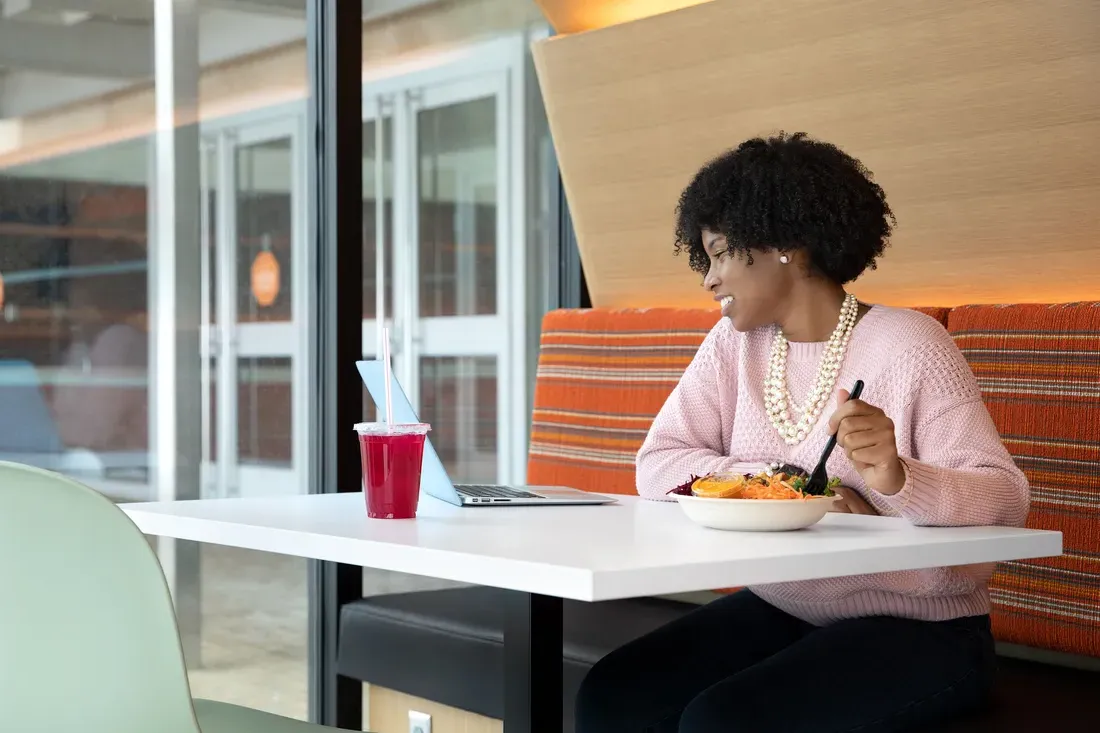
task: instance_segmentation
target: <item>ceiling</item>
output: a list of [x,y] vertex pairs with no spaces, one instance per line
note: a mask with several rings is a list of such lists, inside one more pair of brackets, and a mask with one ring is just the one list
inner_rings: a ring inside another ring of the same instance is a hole
[[[0,0],[0,120],[30,114],[152,80],[154,57],[153,23],[155,0]],[[305,39],[306,26],[306,0],[199,0],[198,62],[203,67]],[[440,0],[362,0],[364,21],[368,21],[414,9]]]

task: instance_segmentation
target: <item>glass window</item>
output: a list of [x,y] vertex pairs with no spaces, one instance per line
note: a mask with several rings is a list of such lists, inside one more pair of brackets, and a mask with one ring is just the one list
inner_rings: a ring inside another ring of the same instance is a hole
[[273,140],[237,147],[235,154],[236,182],[236,198],[233,203],[237,227],[237,265],[238,321],[244,322],[291,321],[294,228],[292,195],[293,153],[291,137],[279,137]]
[[[377,319],[377,295],[379,286],[383,288],[385,316],[391,319],[393,315],[393,183],[392,116],[383,118],[381,155],[379,155],[377,120],[367,120],[363,126],[363,181],[364,203],[363,215],[364,229],[364,260],[363,319]],[[386,269],[382,277],[378,277],[377,262],[380,243]],[[383,226],[383,236],[379,244],[378,223],[380,214]]]
[[[306,95],[305,0],[169,4],[178,12],[197,12],[194,37],[177,36],[175,49],[154,41],[155,10],[166,4],[137,0],[68,4],[38,1],[2,4],[0,58],[0,458],[36,464],[70,473],[117,502],[172,496],[184,498],[304,492],[309,484],[293,456],[306,428],[293,408],[300,381],[294,283],[303,262],[300,195],[305,158],[301,135]],[[153,544],[171,566],[178,618],[193,694],[305,719],[308,699],[306,562],[300,559],[159,539]],[[180,437],[179,460],[204,464],[200,485],[157,483],[157,457],[151,453],[155,420],[174,421]],[[185,105],[166,112],[202,123],[157,133],[156,53],[173,59],[181,99],[201,97],[201,109]],[[166,344],[185,345],[176,376],[156,366]]]
[[[15,436],[0,434],[0,455],[65,469],[80,449],[93,453],[88,470],[106,474],[144,468],[148,441],[148,275],[146,245],[148,226],[145,174],[148,146],[142,138],[0,169],[0,275],[4,280],[3,326],[0,330],[0,373],[19,375],[7,389],[23,393],[18,403],[0,399],[0,421],[13,427],[22,423],[22,415],[9,412],[16,403],[29,412],[35,404],[34,441],[25,441],[18,452],[3,444]],[[120,162],[112,171],[102,163],[111,157]]]
[[420,312],[422,317],[491,314],[497,311],[497,150],[496,97],[488,97],[421,111],[418,120],[420,273]]
[[[497,290],[501,255],[496,241],[511,212],[496,179],[508,150],[496,118],[504,97],[496,73],[487,72],[472,80],[440,71],[436,82],[376,97],[378,108],[393,111],[382,118],[382,154],[378,156],[377,121],[369,118],[364,126],[365,256],[364,318],[365,352],[375,354],[377,293],[384,288],[396,373],[423,420],[432,424],[431,441],[456,481],[501,481],[498,465],[501,412],[497,400],[497,364],[510,358],[507,320],[497,317],[499,308]],[[381,248],[387,263],[381,278],[374,261]],[[381,242],[376,231],[378,210],[386,218]],[[365,394],[365,416],[378,415]],[[399,247],[402,242],[419,241],[416,249]],[[400,119],[413,123],[400,125],[391,121]]]
[[[310,439],[303,393],[308,337],[303,319],[316,295],[306,228],[306,0],[172,3],[175,12],[195,12],[195,35],[170,48],[154,41],[155,4],[147,0],[110,0],[76,13],[55,2],[3,3],[4,40],[0,52],[0,458],[38,463],[76,476],[115,501],[305,493],[311,485],[301,453]],[[530,255],[534,240],[547,234],[538,164],[550,145],[543,127],[518,130],[538,101],[534,83],[521,100],[510,83],[532,71],[518,62],[542,16],[532,1],[488,0],[475,4],[430,2],[398,15],[374,9],[364,15],[364,101],[375,108],[363,115],[364,249],[363,332],[378,315],[378,292],[395,329],[395,363],[455,481],[510,480],[501,446],[523,430],[509,395],[523,395],[515,354],[530,347],[509,335],[507,312],[524,311],[537,323],[540,303],[518,294],[542,261]],[[301,718],[307,717],[306,561],[207,545],[156,541],[163,558],[169,558],[193,693]],[[170,420],[179,436],[178,458],[203,466],[197,486],[158,477],[151,436]],[[199,106],[157,110],[156,54],[171,55],[182,99],[199,99]],[[157,131],[158,112],[189,122],[173,131]],[[158,367],[176,344],[184,347],[176,372]],[[419,586],[409,585],[367,585],[367,592]],[[523,439],[512,439],[509,453],[523,452]]]
[[488,357],[424,357],[420,365],[421,419],[432,426],[431,439],[452,480],[459,483],[491,483],[497,481],[497,367],[495,359]]
[[292,462],[292,428],[294,421],[292,391],[292,361],[288,358],[253,358],[238,360],[238,456],[242,464],[289,467]]

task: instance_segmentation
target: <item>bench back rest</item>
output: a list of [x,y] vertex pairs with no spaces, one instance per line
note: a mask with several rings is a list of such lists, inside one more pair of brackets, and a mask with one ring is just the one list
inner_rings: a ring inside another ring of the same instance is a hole
[[[995,629],[1000,639],[1029,646],[1100,657],[1100,303],[1053,306],[977,306],[919,309],[946,324],[976,373],[988,407],[1012,454],[1031,482],[1033,489],[1029,526],[1063,531],[1066,553],[1062,558],[1002,564],[991,583]],[[718,316],[717,310],[669,309],[621,310],[591,309],[552,311],[544,320],[534,406],[528,480],[537,485],[565,485],[601,493],[635,494],[634,458],[655,416]]]
[[[635,494],[634,459],[653,420],[720,314],[718,309],[655,308],[651,309],[566,309],[549,312],[543,320],[540,353],[534,399],[527,482],[537,485],[563,485],[600,493]],[[946,324],[949,308],[919,309]]]
[[663,308],[642,310],[557,310],[544,317],[534,400],[527,482],[537,485],[563,485],[600,493],[635,494],[634,459],[654,418],[702,342],[719,317],[717,310]]
[[1100,303],[1058,305],[967,306],[951,310],[948,327],[978,379],[987,406],[1009,450],[1032,484],[1028,527],[1062,531],[1065,554],[1057,558],[1001,563],[990,585],[995,632],[1001,641],[1100,658]]

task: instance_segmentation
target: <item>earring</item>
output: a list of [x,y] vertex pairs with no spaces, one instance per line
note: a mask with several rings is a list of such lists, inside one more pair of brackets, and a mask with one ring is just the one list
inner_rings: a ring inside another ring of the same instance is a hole
[[784,254],[780,256],[779,261],[783,264],[789,264],[790,260],[789,256],[785,254]]

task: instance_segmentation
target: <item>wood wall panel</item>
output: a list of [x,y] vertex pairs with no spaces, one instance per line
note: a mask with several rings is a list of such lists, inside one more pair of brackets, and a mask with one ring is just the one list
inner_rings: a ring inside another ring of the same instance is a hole
[[537,0],[543,14],[557,32],[562,34],[587,31],[627,22],[700,4],[711,0]]
[[406,733],[409,729],[409,712],[414,711],[432,716],[432,733],[503,733],[504,722],[374,685],[369,685],[368,720],[366,729],[375,733]]
[[864,299],[901,305],[1100,300],[1100,4],[1093,0],[971,2],[882,0],[784,0],[715,0],[707,4],[596,31],[548,39],[535,47],[536,63],[594,304],[604,307],[707,304],[685,259],[671,256],[674,205],[680,191],[703,161],[753,135],[800,130],[838,144],[867,164],[885,189],[900,224],[878,271],[866,275],[853,288]]

